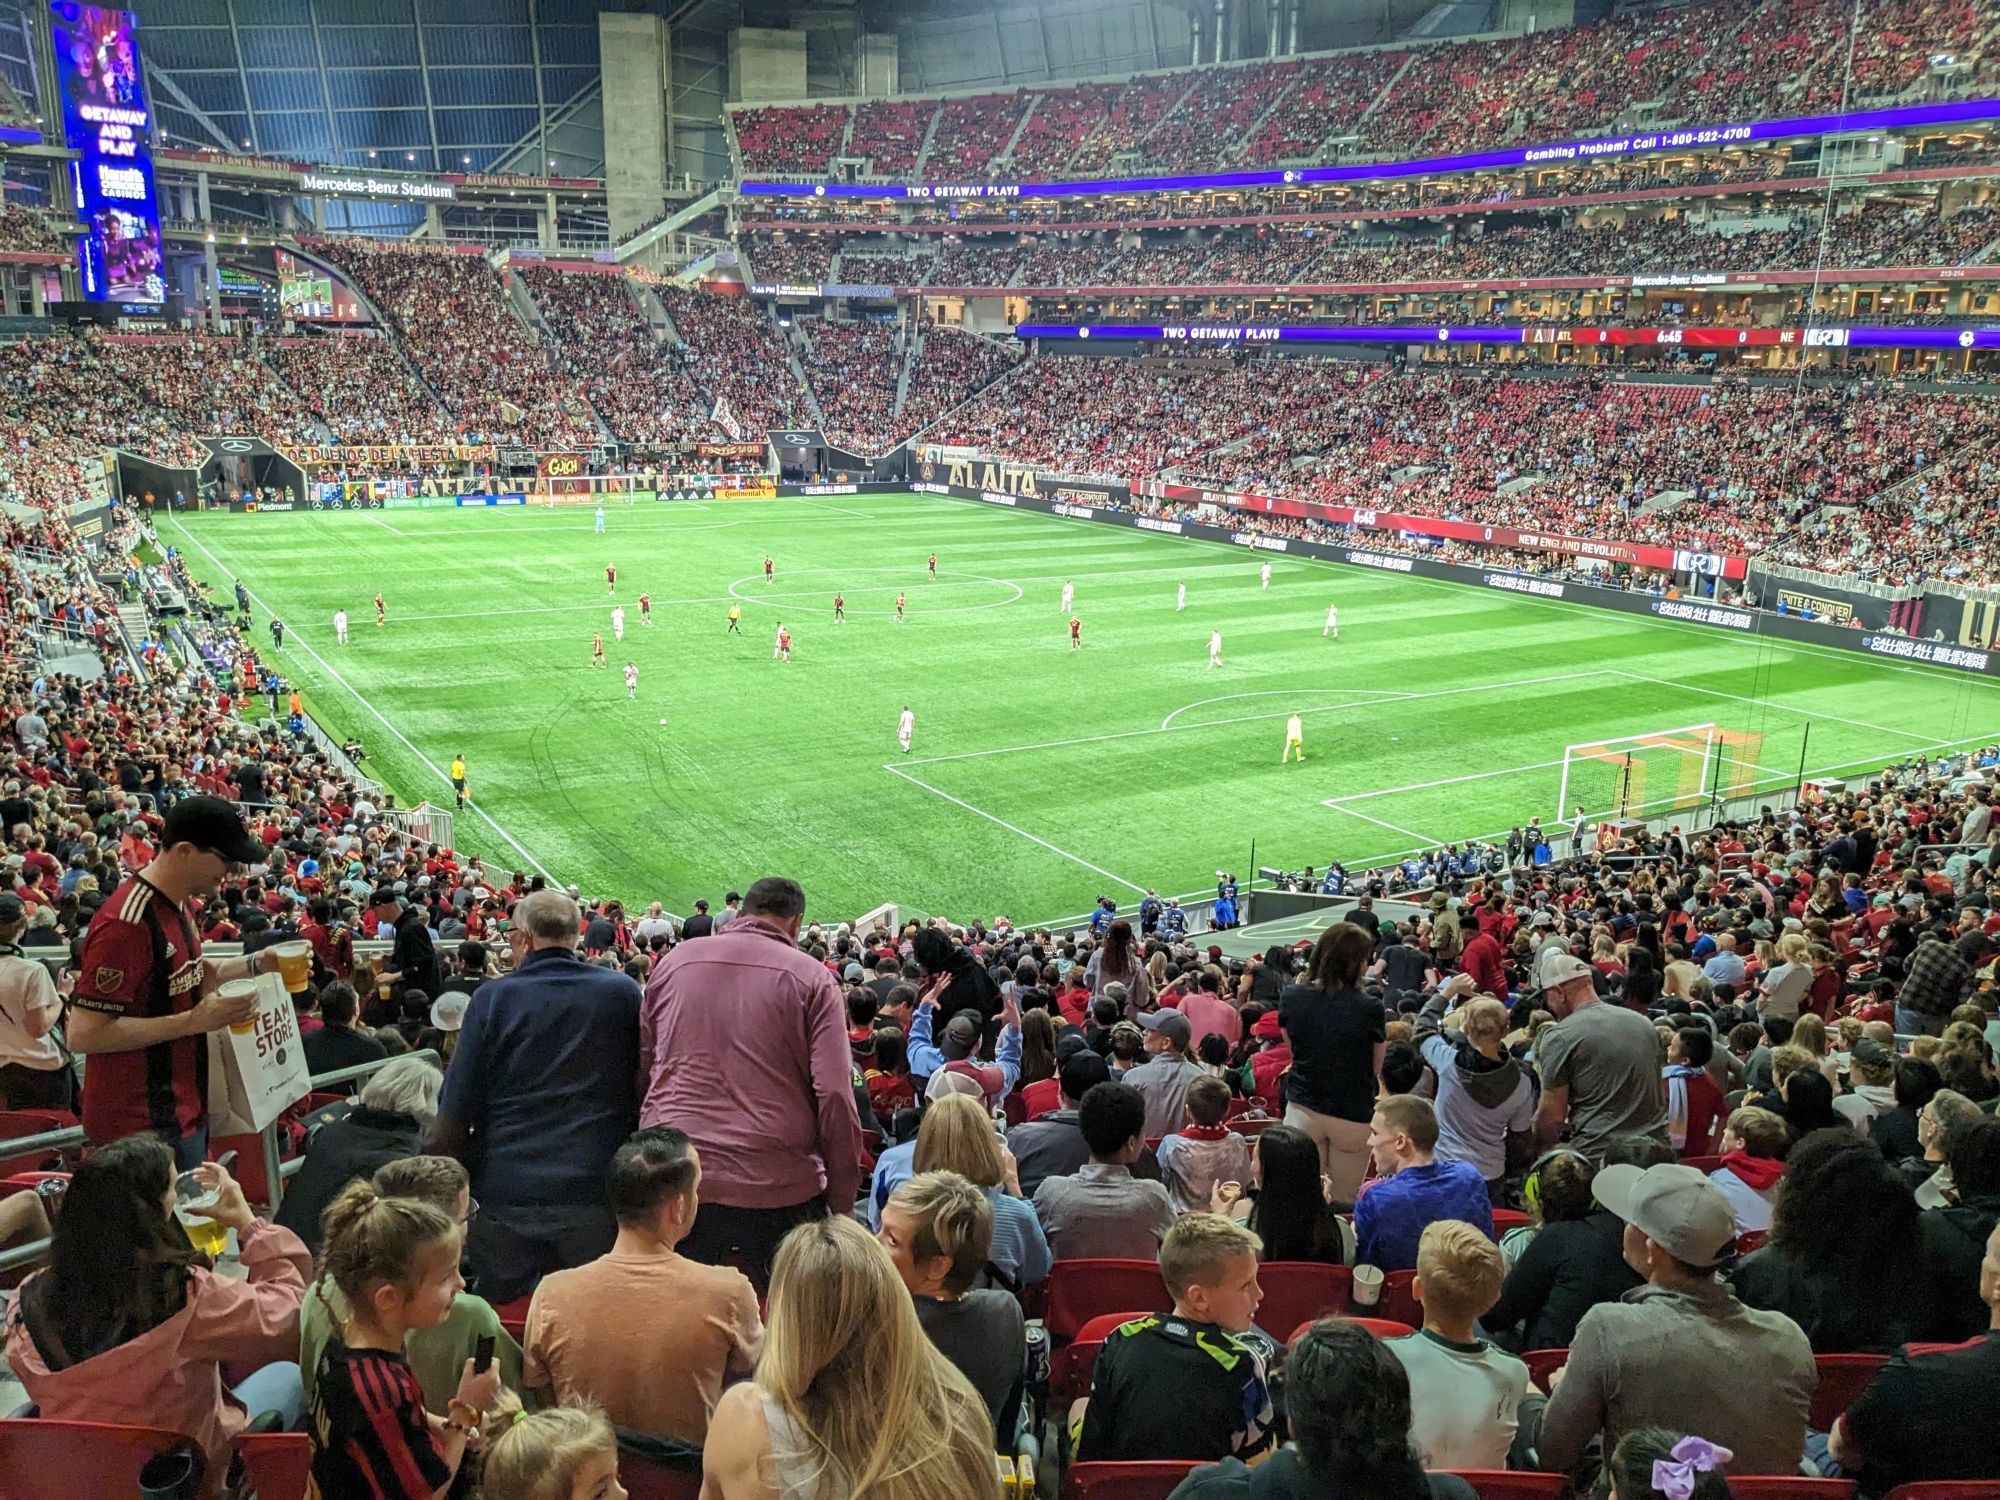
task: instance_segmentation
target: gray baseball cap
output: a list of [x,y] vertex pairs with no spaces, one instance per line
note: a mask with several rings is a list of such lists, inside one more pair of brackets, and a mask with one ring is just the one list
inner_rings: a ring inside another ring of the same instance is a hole
[[1706,1269],[1718,1265],[1732,1253],[1737,1236],[1732,1208],[1726,1196],[1698,1170],[1677,1163],[1657,1165],[1643,1170],[1625,1163],[1603,1167],[1592,1182],[1593,1195],[1599,1203],[1689,1266]]

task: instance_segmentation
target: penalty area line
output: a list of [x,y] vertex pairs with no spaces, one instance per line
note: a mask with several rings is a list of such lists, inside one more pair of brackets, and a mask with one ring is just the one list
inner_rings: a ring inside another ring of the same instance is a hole
[[[336,682],[446,785],[451,786],[450,775],[433,761],[396,726],[379,711],[371,701],[357,690],[323,657],[306,642],[299,631],[291,630],[294,641]],[[488,823],[498,835],[542,875],[553,882],[559,878],[546,867],[502,825],[481,807],[468,803],[467,807]],[[220,569],[231,574],[240,572],[226,565],[206,544],[182,527],[177,519],[170,516],[176,527]],[[245,593],[274,617],[277,613],[246,585]]]
[[1107,879],[1143,895],[1146,888],[1117,875],[1038,836],[910,774],[894,762],[883,763],[882,768],[922,789],[995,824]]
[[1442,847],[1446,841],[1433,839],[1421,832],[1387,822],[1335,801],[1323,801],[1323,806],[1370,823],[1395,833],[1417,839],[1427,847]]

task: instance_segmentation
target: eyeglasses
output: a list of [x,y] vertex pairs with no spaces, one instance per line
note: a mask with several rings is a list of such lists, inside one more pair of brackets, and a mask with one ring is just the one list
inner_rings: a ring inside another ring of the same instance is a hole
[[480,1208],[477,1199],[468,1196],[466,1213],[458,1221],[461,1226],[467,1226],[479,1216]]

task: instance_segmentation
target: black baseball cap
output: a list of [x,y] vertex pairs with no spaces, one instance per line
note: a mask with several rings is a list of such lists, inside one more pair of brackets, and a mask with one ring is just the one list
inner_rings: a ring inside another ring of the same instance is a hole
[[20,920],[25,913],[26,907],[22,899],[11,892],[0,893],[0,925],[8,925]]
[[162,848],[169,848],[178,843],[189,843],[233,863],[247,865],[265,862],[269,855],[265,846],[248,833],[237,810],[228,801],[208,796],[192,796],[177,801],[166,813]]

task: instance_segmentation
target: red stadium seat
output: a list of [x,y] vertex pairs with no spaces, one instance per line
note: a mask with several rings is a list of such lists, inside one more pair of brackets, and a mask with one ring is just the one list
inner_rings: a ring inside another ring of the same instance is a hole
[[1126,1322],[1151,1315],[1147,1311],[1102,1314],[1088,1320],[1070,1342],[1055,1350],[1051,1357],[1050,1380],[1051,1399],[1062,1409],[1071,1401],[1089,1393],[1091,1375],[1096,1358],[1110,1334]]
[[0,1420],[0,1500],[139,1500],[138,1473],[151,1458],[189,1442],[184,1435],[167,1429],[116,1424],[31,1418]]
[[531,1294],[494,1307],[503,1328],[518,1342],[525,1343],[525,1331],[532,1298]]
[[1563,1348],[1531,1350],[1523,1352],[1521,1357],[1528,1367],[1531,1381],[1536,1388],[1545,1392],[1549,1390],[1549,1378],[1555,1370],[1565,1367],[1569,1358],[1569,1349]]
[[1822,1354],[1814,1356],[1819,1378],[1811,1401],[1809,1423],[1814,1430],[1828,1431],[1835,1421],[1872,1381],[1876,1374],[1887,1362],[1887,1356],[1871,1354]]
[[1884,1500],[2000,1500],[2000,1480],[1945,1480],[1908,1483],[1897,1487],[1889,1492]]
[[1172,1311],[1172,1302],[1155,1262],[1136,1259],[1086,1259],[1056,1260],[1047,1279],[1044,1323],[1052,1339],[1063,1342],[1073,1339],[1091,1318],[1131,1308],[1160,1312]]
[[1459,1470],[1450,1472],[1465,1480],[1482,1500],[1560,1500],[1570,1487],[1567,1475],[1499,1470]]
[[311,1440],[308,1434],[291,1432],[244,1433],[236,1439],[236,1450],[243,1460],[246,1481],[258,1500],[304,1500],[311,1466]]
[[1730,1475],[1728,1481],[1734,1500],[1853,1500],[1858,1488],[1855,1481],[1844,1479],[1812,1478],[1801,1476],[1740,1476]]
[[1362,1310],[1376,1316],[1403,1322],[1419,1328],[1423,1323],[1422,1308],[1414,1291],[1415,1272],[1407,1270],[1389,1273],[1385,1279],[1379,1304],[1376,1308]]
[[1739,1255],[1747,1255],[1762,1247],[1768,1238],[1768,1231],[1746,1231],[1737,1236],[1737,1250]]
[[1140,1462],[1089,1462],[1072,1464],[1064,1474],[1063,1500],[1164,1500],[1198,1464],[1185,1461],[1144,1461]]
[[1494,1208],[1492,1214],[1495,1240],[1512,1229],[1530,1227],[1533,1221],[1530,1215],[1522,1211],[1500,1208]]
[[1264,1295],[1257,1314],[1258,1326],[1268,1329],[1293,1328],[1329,1314],[1345,1314],[1350,1308],[1352,1268],[1312,1262],[1267,1261],[1259,1267],[1258,1278]]
[[1261,1134],[1265,1129],[1282,1122],[1278,1119],[1266,1117],[1238,1118],[1226,1120],[1225,1126],[1230,1132],[1246,1136],[1254,1137]]

